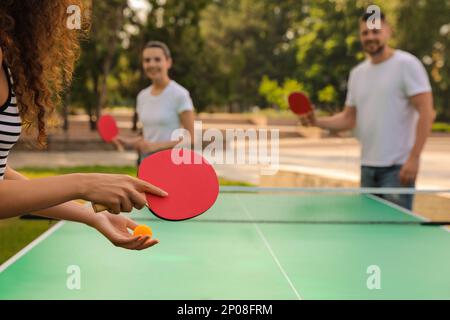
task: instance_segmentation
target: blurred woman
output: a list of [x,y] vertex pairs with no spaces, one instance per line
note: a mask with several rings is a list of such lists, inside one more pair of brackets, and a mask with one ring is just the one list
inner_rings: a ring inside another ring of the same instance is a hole
[[140,92],[137,97],[137,112],[143,127],[143,136],[135,138],[129,138],[119,137],[118,141],[123,144],[135,148],[139,153],[139,159],[140,161],[148,155],[160,150],[172,148],[180,144],[180,139],[171,137],[175,130],[184,128],[189,135],[188,145],[193,144],[194,134],[194,107],[189,92],[183,87],[169,77],[169,71],[172,66],[172,60],[170,51],[166,44],[158,41],[150,41],[145,47],[142,54],[143,68],[146,76],[151,80],[152,84]]

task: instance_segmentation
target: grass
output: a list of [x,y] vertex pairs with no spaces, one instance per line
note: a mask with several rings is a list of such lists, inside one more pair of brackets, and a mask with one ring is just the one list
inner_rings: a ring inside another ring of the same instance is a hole
[[262,109],[255,112],[248,112],[242,113],[242,115],[247,116],[264,116],[270,119],[294,119],[297,117],[289,110],[281,110],[279,111],[274,109],[268,108],[266,109]]
[[[297,115],[293,114],[291,110],[277,110],[270,108],[265,108],[267,109],[263,109],[256,111],[258,112],[248,112],[242,113],[242,115],[247,116],[264,116],[268,118],[269,119],[297,119]],[[323,116],[329,116],[330,114],[331,113],[321,110],[316,110],[316,116],[320,117]]]
[[[122,174],[126,174],[132,176],[137,176],[137,171],[136,167],[132,166],[117,167],[111,166],[78,166],[80,167],[57,168],[53,169],[43,168],[27,167],[17,170],[22,174],[31,179],[41,178],[46,177],[74,173],[101,173]],[[227,180],[222,178],[219,178],[220,185],[229,186],[231,185],[236,186],[251,186],[253,185],[244,182]]]
[[[21,220],[18,218],[10,218],[12,219],[0,220],[0,265],[56,223],[55,222],[42,220]],[[136,168],[131,166],[123,167],[93,166],[79,166],[81,167],[58,168],[53,169],[28,167],[17,170],[31,179],[47,177],[58,175],[80,172],[85,173],[103,173],[126,174],[136,176],[137,172]],[[221,185],[250,186],[249,184],[236,181],[227,180],[220,178],[219,181]]]
[[434,123],[432,128],[433,132],[437,132],[450,133],[450,124],[448,123],[443,123],[437,122],[439,123]]
[[27,167],[19,169],[18,171],[26,176],[31,179],[47,177],[51,176],[67,174],[74,173],[104,173],[121,174],[125,174],[133,176],[136,176],[137,172],[136,168],[132,166],[121,167],[97,166],[81,166],[77,167],[57,168],[43,168]]
[[18,218],[10,218],[12,219],[0,220],[0,264],[4,262],[15,254],[49,228],[55,223],[54,221],[36,220],[21,220]]

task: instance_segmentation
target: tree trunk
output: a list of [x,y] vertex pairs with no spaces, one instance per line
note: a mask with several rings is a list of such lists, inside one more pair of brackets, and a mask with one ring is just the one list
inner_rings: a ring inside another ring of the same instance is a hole
[[98,102],[96,107],[97,119],[101,116],[101,110],[106,107],[108,94],[107,81],[112,68],[114,58],[118,45],[119,40],[117,34],[122,27],[124,20],[123,12],[127,6],[127,2],[117,8],[116,9],[114,23],[112,27],[111,31],[106,43],[107,49],[107,53],[104,60],[102,68],[101,85],[100,93],[98,91]]
[[68,118],[69,114],[69,110],[71,99],[71,93],[69,89],[65,94],[63,100],[63,107],[62,111],[63,115],[63,130],[66,134],[68,132],[69,128],[69,120]]
[[444,96],[444,98],[442,102],[443,104],[444,110],[443,114],[444,118],[443,120],[446,122],[450,122],[450,90],[447,90],[443,96]]
[[89,108],[90,130],[93,131],[96,129],[96,123],[100,115],[99,104],[99,77],[96,73],[93,78],[94,86],[93,90],[96,98],[95,97],[95,102],[94,106],[90,105]]
[[135,132],[137,131],[138,118],[137,107],[136,109],[136,104],[135,104],[133,116],[133,126],[132,131]]
[[96,129],[96,121],[94,120],[93,107],[94,106],[90,105],[88,107],[89,124],[89,126],[91,131],[95,131]]

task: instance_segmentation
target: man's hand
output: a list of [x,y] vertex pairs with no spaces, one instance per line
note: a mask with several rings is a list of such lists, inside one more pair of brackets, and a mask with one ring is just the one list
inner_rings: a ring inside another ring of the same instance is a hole
[[301,124],[306,127],[310,127],[315,126],[317,125],[317,121],[315,116],[314,111],[311,112],[303,116],[301,116],[299,117],[300,121]]
[[409,186],[413,184],[416,180],[419,170],[419,168],[420,162],[418,157],[410,156],[409,158],[402,167],[399,176],[401,184],[405,186]]

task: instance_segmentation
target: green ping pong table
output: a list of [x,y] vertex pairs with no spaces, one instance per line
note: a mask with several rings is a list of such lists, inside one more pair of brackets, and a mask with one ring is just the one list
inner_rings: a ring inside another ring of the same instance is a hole
[[420,225],[420,218],[409,212],[369,195],[355,194],[338,195],[281,193],[232,193],[221,193],[214,207],[196,219],[180,222],[157,221],[146,209],[141,212],[132,212],[131,217],[141,223],[151,226],[161,244],[144,251],[129,251],[114,247],[96,231],[80,224],[60,222],[0,267],[0,299],[268,299],[450,299],[450,232],[442,227]]

